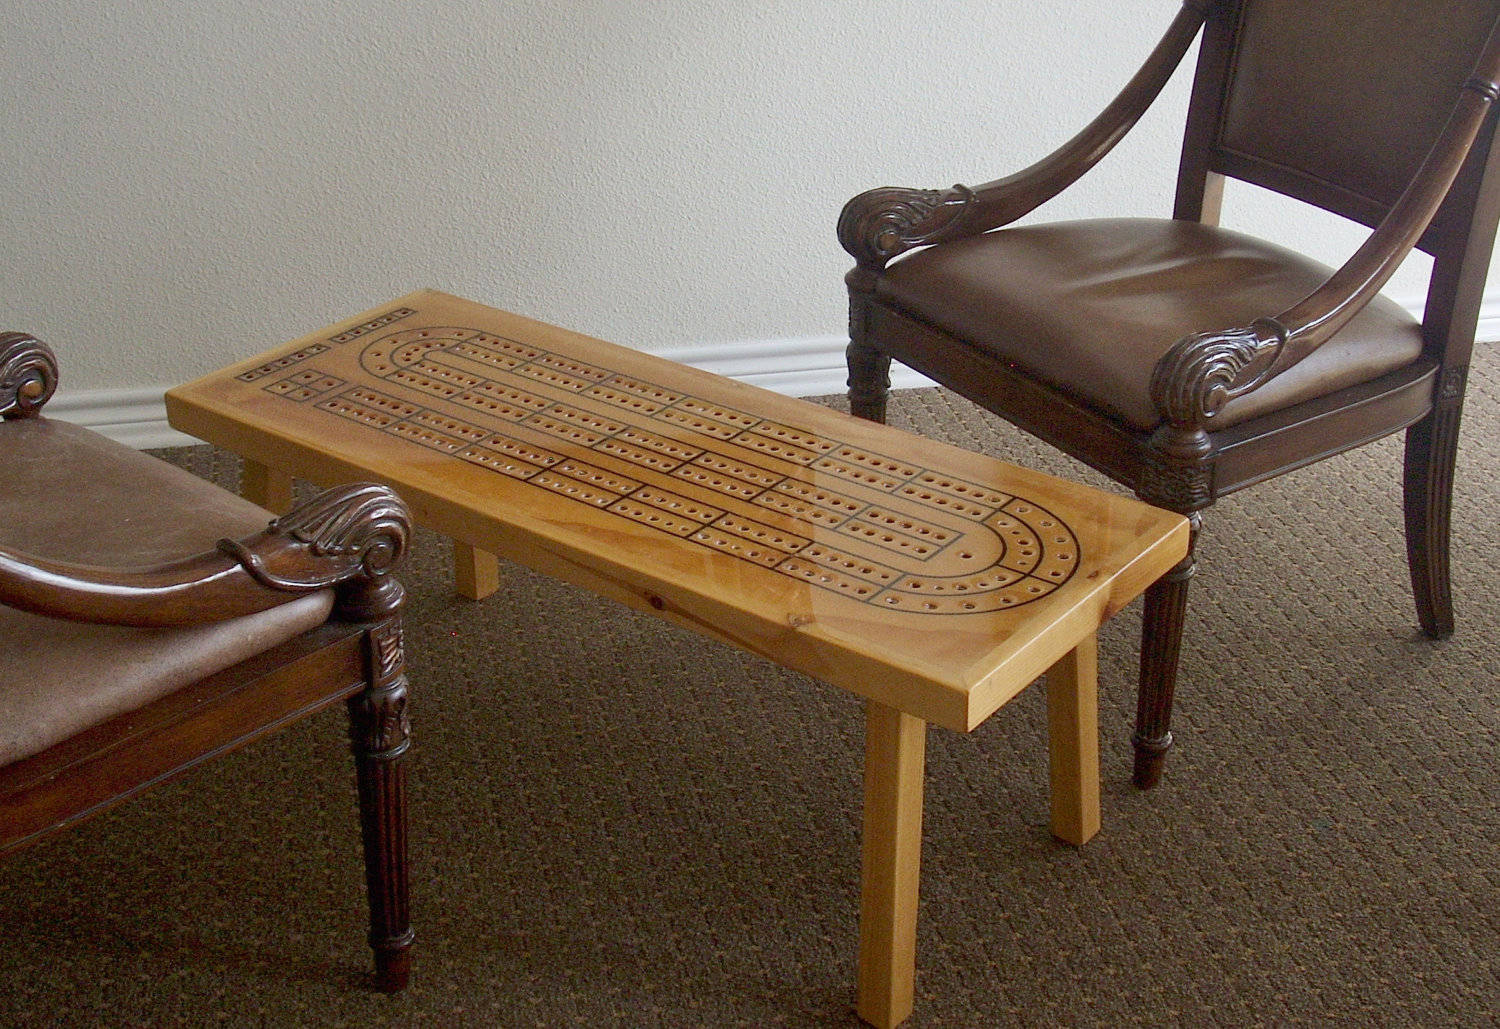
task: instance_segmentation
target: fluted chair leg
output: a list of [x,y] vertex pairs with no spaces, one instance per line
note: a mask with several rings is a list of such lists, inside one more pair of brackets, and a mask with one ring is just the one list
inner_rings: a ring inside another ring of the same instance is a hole
[[1447,638],[1455,631],[1450,579],[1449,548],[1453,483],[1461,409],[1457,402],[1439,406],[1407,431],[1404,476],[1404,505],[1408,561],[1419,622],[1425,634],[1435,639]]
[[886,404],[890,383],[889,374],[891,358],[873,347],[854,341],[846,348],[850,410],[855,416],[882,423],[886,421]]
[[1137,722],[1132,741],[1135,750],[1133,780],[1138,787],[1149,790],[1160,781],[1167,752],[1174,742],[1170,728],[1189,584],[1197,568],[1193,548],[1198,533],[1198,519],[1195,514],[1192,518],[1192,534],[1188,556],[1146,591],[1143,618]]
[[349,700],[351,742],[356,765],[370,917],[369,941],[375,956],[375,986],[383,992],[398,992],[407,985],[410,967],[410,948],[415,934],[410,924],[407,849],[407,807],[403,758],[411,743],[399,619],[373,627],[368,638],[371,687]]

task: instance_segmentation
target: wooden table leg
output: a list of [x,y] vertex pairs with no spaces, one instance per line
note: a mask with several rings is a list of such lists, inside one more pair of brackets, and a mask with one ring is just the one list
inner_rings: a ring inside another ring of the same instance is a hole
[[1091,634],[1047,671],[1051,802],[1051,831],[1056,837],[1074,845],[1082,845],[1098,832],[1101,824],[1099,766],[1097,663],[1096,635]]
[[912,1012],[914,998],[915,946],[920,858],[926,723],[921,719],[873,701],[867,701],[867,717],[861,906],[856,1011],[864,1021],[881,1028],[897,1026]]
[[496,592],[499,584],[499,562],[496,556],[459,540],[453,540],[455,576],[455,590],[462,597],[473,600],[481,600]]
[[243,462],[241,481],[241,495],[249,501],[278,514],[286,513],[291,509],[293,498],[293,477],[287,473],[245,458]]

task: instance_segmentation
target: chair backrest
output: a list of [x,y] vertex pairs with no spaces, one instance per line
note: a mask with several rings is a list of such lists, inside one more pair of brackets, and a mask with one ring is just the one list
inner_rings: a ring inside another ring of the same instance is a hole
[[1402,193],[1439,135],[1500,16],[1500,0],[1215,0],[1210,6],[1194,92],[1179,188],[1191,195],[1204,173],[1217,173],[1269,188],[1374,227]]
[[[1375,228],[1420,175],[1422,163],[1470,91],[1489,96],[1497,73],[1493,40],[1500,31],[1500,0],[1184,0],[1207,12],[1178,179],[1175,217],[1214,220],[1217,216],[1216,176],[1248,181]],[[1500,219],[1500,149],[1493,146],[1500,106],[1492,103],[1459,173],[1415,246],[1435,258],[1423,326],[1427,352],[1462,383]]]

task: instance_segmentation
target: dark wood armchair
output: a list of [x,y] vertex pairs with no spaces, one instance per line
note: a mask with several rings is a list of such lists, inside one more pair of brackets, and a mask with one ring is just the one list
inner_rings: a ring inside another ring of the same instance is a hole
[[405,555],[411,524],[401,501],[384,486],[358,485],[329,490],[267,525],[268,513],[190,474],[78,427],[39,416],[57,381],[56,359],[44,345],[21,333],[0,334],[0,725],[0,854],[7,854],[341,699],[347,702],[358,783],[377,986],[391,992],[406,985],[412,936],[409,924],[403,758],[410,741],[400,615],[402,588],[391,573]]
[[[912,367],[1115,479],[1147,501],[1189,515],[1197,532],[1201,512],[1221,496],[1400,430],[1406,430],[1405,511],[1410,570],[1421,627],[1435,639],[1454,631],[1448,565],[1451,489],[1466,376],[1500,208],[1500,176],[1492,148],[1500,59],[1498,0],[1187,0],[1137,75],[1096,119],[1054,153],[1017,174],[973,188],[872,190],[849,201],[839,221],[839,240],[858,263],[846,278],[851,296],[849,382],[853,413],[883,421],[890,359]],[[1151,103],[1202,31],[1172,219],[1103,219],[1007,227],[1076,181],[1123,137]],[[1366,242],[1337,270],[1251,236],[1216,226],[1226,176],[1276,191],[1372,228]],[[1154,785],[1171,741],[1170,720],[1188,583],[1195,569],[1192,554],[1146,594],[1136,746],[1136,783]],[[1421,323],[1378,292],[1413,247],[1434,259]]]

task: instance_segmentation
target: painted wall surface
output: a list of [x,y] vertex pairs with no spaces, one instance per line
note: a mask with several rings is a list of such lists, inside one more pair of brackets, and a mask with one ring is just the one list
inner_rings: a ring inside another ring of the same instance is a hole
[[[833,234],[843,201],[870,186],[976,184],[1014,171],[1063,142],[1122,86],[1178,8],[1174,0],[956,3],[928,0],[568,0],[48,0],[4,0],[0,14],[8,61],[0,96],[3,268],[0,272],[0,327],[31,330],[63,354],[64,391],[172,385],[422,286],[437,287],[646,350],[842,333],[846,258]],[[1103,165],[1038,217],[1168,213],[1188,76],[1181,73],[1136,133]],[[1225,222],[1293,240],[1309,226],[1278,206],[1232,194]],[[1360,242],[1362,230],[1314,222],[1320,253],[1336,264]],[[1419,304],[1422,279],[1405,268],[1388,293]]]

